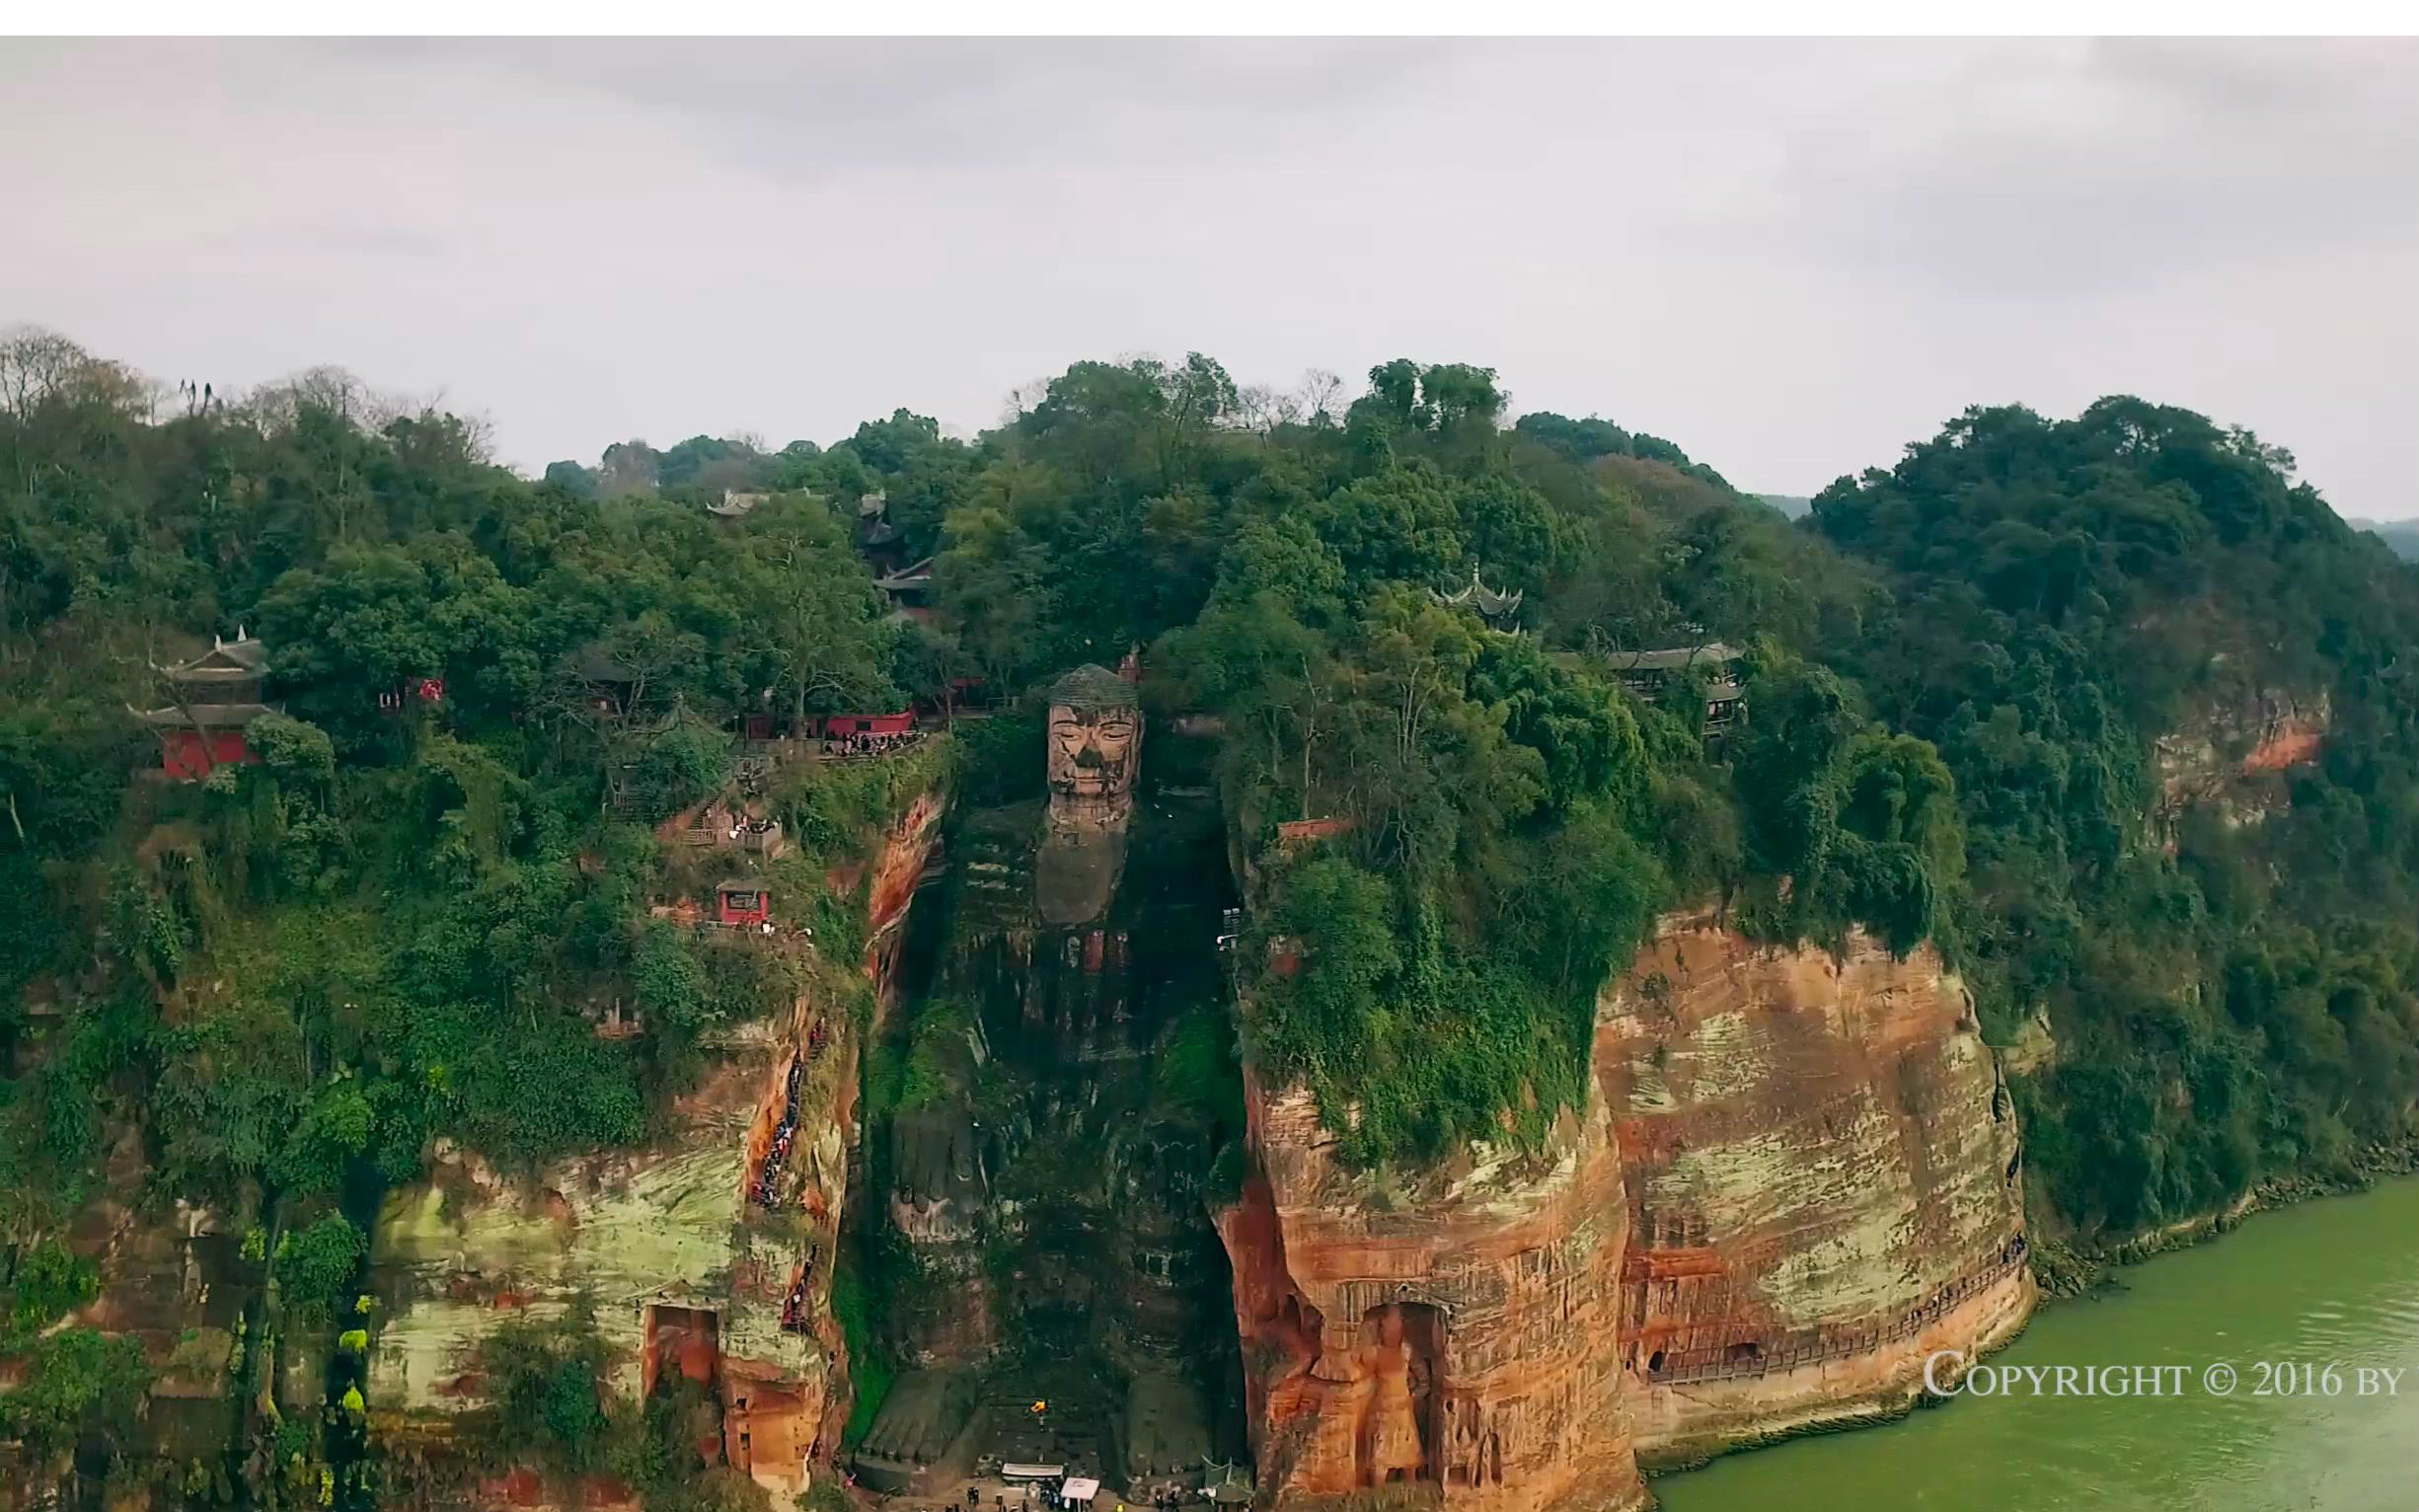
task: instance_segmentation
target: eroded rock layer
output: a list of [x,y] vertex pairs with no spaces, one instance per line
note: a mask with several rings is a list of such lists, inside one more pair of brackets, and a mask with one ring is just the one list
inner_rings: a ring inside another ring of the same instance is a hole
[[[788,1211],[770,1222],[748,1197],[787,1096],[788,1074],[813,1027],[796,1032],[755,1032],[724,1047],[718,1068],[679,1105],[677,1131],[648,1152],[589,1157],[547,1170],[537,1183],[509,1182],[463,1154],[439,1160],[430,1178],[390,1194],[378,1226],[372,1280],[389,1308],[372,1374],[382,1397],[409,1414],[460,1410],[485,1404],[478,1346],[505,1317],[558,1314],[582,1298],[594,1305],[598,1332],[611,1351],[613,1388],[643,1398],[665,1371],[687,1375],[721,1395],[734,1462],[773,1485],[802,1490],[804,1466],[838,1391],[833,1331],[825,1319],[832,1229],[846,1185],[847,1142],[831,1105],[850,1076],[828,1055],[800,1079],[804,1112],[776,1197]],[[807,1281],[808,1328],[784,1326],[798,1280]]]
[[1622,1357],[1640,1456],[1649,1463],[1693,1457],[1807,1424],[1898,1408],[1918,1388],[1923,1356],[1933,1347],[1984,1348],[2019,1326],[2032,1297],[2023,1255],[2019,1158],[2013,1113],[1962,989],[1928,945],[1899,962],[1869,938],[1853,936],[1845,954],[1760,947],[1702,915],[1670,919],[1602,1001],[1596,1076],[1618,1130],[1631,1219],[1621,1309]]
[[1447,1505],[1523,1512],[1550,1507],[1624,1508],[1644,1503],[1619,1380],[1617,1322],[1626,1211],[1618,1157],[1602,1107],[1565,1119],[1537,1159],[1480,1156],[1403,1192],[1383,1193],[1370,1178],[1337,1168],[1308,1094],[1247,1088],[1257,1171],[1220,1224],[1233,1266],[1260,1488],[1284,1503],[1399,1485],[1440,1490]]
[[[669,1132],[644,1151],[603,1153],[558,1164],[526,1181],[507,1179],[469,1154],[439,1150],[428,1178],[389,1193],[374,1235],[371,1276],[388,1319],[377,1334],[371,1380],[387,1430],[407,1440],[488,1400],[478,1364],[481,1345],[506,1318],[559,1315],[580,1302],[592,1307],[616,1392],[641,1399],[668,1372],[689,1376],[719,1399],[725,1460],[777,1493],[803,1492],[813,1462],[834,1452],[850,1404],[845,1345],[828,1304],[855,1135],[858,1040],[851,1015],[828,989],[810,989],[784,1014],[740,1029],[713,1048],[710,1073],[674,1106]],[[938,840],[941,800],[924,798],[891,826],[870,866],[867,969],[883,992],[914,888]],[[795,934],[769,942],[735,931],[713,948],[811,948]]]
[[1701,914],[1672,917],[1598,1004],[1594,1096],[1534,1158],[1480,1151],[1407,1188],[1338,1168],[1308,1093],[1248,1088],[1255,1172],[1220,1224],[1233,1263],[1260,1485],[1281,1503],[1343,1497],[1399,1483],[1433,1488],[1449,1506],[1513,1509],[1619,1507],[1644,1500],[1636,1466],[1687,1460],[1813,1424],[1900,1410],[1914,1396],[1930,1349],[1987,1349],[2018,1328],[2033,1299],[2021,1236],[2020,1165],[2012,1111],[1961,987],[1927,946],[1901,962],[1859,935],[1844,953],[1763,947]]
[[2155,817],[2170,829],[2188,809],[2207,810],[2231,827],[2257,823],[2290,805],[2286,774],[2318,760],[2330,723],[2330,701],[2323,691],[2312,693],[2261,686],[2245,686],[2210,696],[2155,742],[2155,771],[2160,792]]

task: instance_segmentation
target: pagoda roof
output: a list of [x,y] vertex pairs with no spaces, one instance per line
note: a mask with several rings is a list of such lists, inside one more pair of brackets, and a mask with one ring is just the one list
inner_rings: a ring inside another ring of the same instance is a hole
[[267,669],[267,648],[259,639],[250,637],[239,627],[238,639],[229,641],[214,635],[212,648],[177,665],[158,669],[166,675],[179,681],[201,682],[233,681],[264,676]]
[[877,586],[885,590],[892,590],[928,586],[932,578],[934,559],[927,557],[877,580]]
[[171,707],[147,711],[135,711],[136,717],[148,724],[160,728],[213,728],[240,727],[265,715],[274,712],[270,706],[258,703],[240,704],[195,704],[188,710]]
[[1725,665],[1739,658],[1741,651],[1721,642],[1710,642],[1702,644],[1630,651],[1615,651],[1608,657],[1611,666],[1617,671],[1650,671],[1673,670],[1697,665],[1713,666]]
[[1508,593],[1487,588],[1481,583],[1478,570],[1474,567],[1468,585],[1450,593],[1431,589],[1433,598],[1440,604],[1451,606],[1471,605],[1485,618],[1499,618],[1515,612],[1523,601],[1525,590],[1514,590]]
[[258,682],[266,674],[263,666],[230,665],[205,659],[161,670],[170,680],[183,685],[207,685]]
[[1113,672],[1096,664],[1086,664],[1066,673],[1051,684],[1047,696],[1049,704],[1077,709],[1131,708],[1138,706],[1139,700],[1135,686]]

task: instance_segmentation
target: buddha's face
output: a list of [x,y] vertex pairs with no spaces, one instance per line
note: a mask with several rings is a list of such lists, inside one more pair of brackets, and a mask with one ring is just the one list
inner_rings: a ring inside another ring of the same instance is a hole
[[1053,794],[1081,797],[1120,795],[1131,788],[1134,749],[1139,728],[1138,711],[1130,708],[1112,707],[1082,710],[1055,704],[1049,711],[1048,781]]

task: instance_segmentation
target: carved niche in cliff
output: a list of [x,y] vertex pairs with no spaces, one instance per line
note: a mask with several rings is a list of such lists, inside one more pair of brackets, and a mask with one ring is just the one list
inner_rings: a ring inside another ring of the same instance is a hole
[[1346,1342],[1335,1342],[1323,1353],[1317,1317],[1288,1293],[1267,1342],[1295,1358],[1294,1373],[1272,1387],[1272,1416],[1305,1435],[1288,1455],[1287,1476],[1297,1489],[1319,1496],[1444,1479],[1446,1323],[1442,1309],[1418,1302],[1389,1302],[1368,1308]]
[[707,1387],[716,1384],[720,1360],[718,1314],[712,1310],[665,1304],[650,1304],[645,1307],[642,1358],[642,1392],[651,1396],[659,1379],[668,1371]]
[[1355,1388],[1359,1400],[1354,1461],[1360,1485],[1367,1487],[1438,1477],[1438,1375],[1443,1357],[1443,1316],[1435,1307],[1414,1303],[1394,1303],[1373,1308],[1364,1318],[1354,1355]]
[[1134,686],[1105,668],[1086,664],[1060,678],[1049,690],[1046,776],[1049,793],[1046,827],[1036,869],[1036,903],[1045,924],[1077,925],[1100,916],[1110,900],[1123,860],[1125,828],[1131,813],[1143,724]]

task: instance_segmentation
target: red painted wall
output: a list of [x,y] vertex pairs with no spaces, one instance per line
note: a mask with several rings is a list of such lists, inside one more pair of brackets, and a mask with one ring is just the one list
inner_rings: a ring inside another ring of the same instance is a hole
[[168,731],[163,738],[163,772],[182,780],[199,780],[219,765],[255,763],[259,759],[250,749],[240,729],[212,730],[205,735],[190,729]]
[[914,717],[911,711],[881,715],[848,715],[828,717],[823,722],[823,732],[827,738],[838,738],[857,733],[904,733],[914,728]]
[[758,891],[755,895],[755,908],[743,909],[733,906],[730,892],[717,892],[718,919],[725,926],[753,926],[765,922],[769,917],[769,893]]

